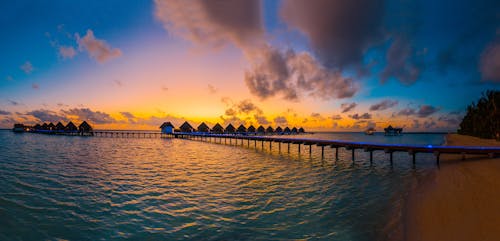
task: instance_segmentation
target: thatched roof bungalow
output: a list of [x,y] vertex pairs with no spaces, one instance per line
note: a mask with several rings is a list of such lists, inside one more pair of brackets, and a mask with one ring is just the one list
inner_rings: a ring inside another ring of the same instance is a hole
[[280,134],[284,131],[283,130],[279,125],[275,130],[275,132]]
[[232,124],[229,124],[225,129],[225,133],[235,133],[236,129],[235,128]]
[[207,133],[211,130],[210,129],[203,121],[198,127],[197,130],[198,132]]
[[224,128],[218,123],[215,124],[211,131],[211,132],[216,134],[220,134],[224,133]]
[[43,127],[39,124],[37,124],[32,128],[36,130],[39,130]]
[[59,132],[63,132],[65,128],[65,126],[60,122],[58,122],[55,126],[55,130]]
[[78,127],[79,132],[83,134],[84,133],[91,133],[93,129],[86,121],[83,121]]
[[159,128],[161,129],[161,133],[168,134],[166,133],[170,134],[174,132],[174,127],[172,123],[170,122],[164,122]]
[[47,129],[50,130],[55,130],[55,125],[51,122],[47,125]]
[[293,127],[291,131],[293,133],[297,133],[298,131],[296,127]]
[[180,131],[183,132],[193,132],[194,128],[186,121],[180,126]]
[[298,130],[299,133],[304,133],[305,132],[304,128],[300,127]]
[[48,125],[49,124],[43,123],[41,127],[41,130],[48,130]]
[[252,125],[251,125],[247,128],[247,132],[250,133],[255,133],[256,131],[255,127]]
[[237,129],[237,133],[246,133],[247,132],[247,128],[243,125],[241,124]]
[[274,129],[270,126],[266,129],[266,133],[274,133]]
[[257,129],[257,133],[265,133],[265,129],[261,124]]
[[285,133],[290,133],[291,131],[289,127],[284,127],[286,128],[282,131]]
[[76,132],[78,131],[78,127],[71,122],[71,121],[66,125],[65,130],[67,132]]

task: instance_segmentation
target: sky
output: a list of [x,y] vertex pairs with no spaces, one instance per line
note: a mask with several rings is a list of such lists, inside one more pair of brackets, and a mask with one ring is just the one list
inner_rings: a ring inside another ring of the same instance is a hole
[[68,1],[67,0],[0,1],[0,26],[3,32],[0,41],[0,128],[11,128],[14,123],[80,122],[86,120],[97,129],[157,129],[165,121],[171,121],[176,127],[186,120],[195,125],[205,121],[210,127],[216,123],[237,125],[294,126],[316,131],[358,131],[373,127],[379,131],[389,125],[403,127],[407,131],[456,131],[468,105],[479,98],[485,90],[500,89],[500,2],[488,0],[467,1],[395,0],[322,0],[252,1],[242,0]]

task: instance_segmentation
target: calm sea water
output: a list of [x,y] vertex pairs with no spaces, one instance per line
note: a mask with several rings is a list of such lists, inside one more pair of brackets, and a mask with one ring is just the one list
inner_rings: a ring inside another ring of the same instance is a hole
[[[242,147],[175,139],[134,139],[52,136],[33,134],[15,134],[9,131],[0,131],[0,240],[217,240],[276,240],[297,239],[320,240],[385,240],[401,227],[400,218],[404,199],[412,180],[434,168],[433,156],[423,154],[417,157],[417,168],[412,168],[411,159],[406,153],[396,154],[394,164],[390,165],[386,154],[375,152],[373,165],[367,159],[369,154],[357,151],[355,163],[350,160],[351,152],[340,151],[340,160],[334,161],[334,151],[327,147],[324,160],[320,156],[319,147],[313,147],[313,155],[303,151],[299,156],[295,145],[289,154],[283,146],[280,153],[275,145],[270,151],[269,145]],[[401,137],[367,136],[357,133],[321,133],[302,137],[366,141],[390,143],[442,144],[444,135],[405,135]]]

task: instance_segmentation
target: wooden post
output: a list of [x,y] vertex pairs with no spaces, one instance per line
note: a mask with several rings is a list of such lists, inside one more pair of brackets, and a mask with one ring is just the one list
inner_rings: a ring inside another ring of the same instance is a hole
[[339,156],[338,153],[339,155],[338,150],[339,150],[338,147],[335,147],[336,151],[335,150],[336,155],[335,153],[336,160],[340,159],[337,157]]
[[436,157],[436,163],[439,167],[440,163],[440,153],[436,151],[435,150],[434,154]]
[[373,150],[369,150],[370,156],[370,163],[374,162],[373,161]]
[[324,156],[324,146],[321,146],[321,157],[323,160]]
[[290,142],[288,142],[288,153],[290,153]]
[[278,142],[278,145],[279,153],[281,153],[281,142]]
[[272,141],[270,139],[269,143],[269,147],[271,151],[272,149]]
[[311,156],[312,152],[312,145],[309,145],[309,153]]

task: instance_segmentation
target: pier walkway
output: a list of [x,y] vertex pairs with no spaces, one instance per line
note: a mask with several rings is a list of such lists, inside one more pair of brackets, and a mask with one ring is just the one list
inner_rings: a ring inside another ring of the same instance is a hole
[[257,149],[258,142],[262,148],[268,143],[270,150],[275,145],[281,151],[282,145],[285,145],[289,153],[291,144],[296,145],[299,155],[301,152],[301,146],[308,148],[308,152],[312,154],[312,146],[316,146],[321,148],[321,157],[324,158],[324,147],[335,148],[335,158],[338,159],[339,151],[339,147],[351,152],[353,162],[355,161],[355,150],[362,150],[369,153],[370,162],[373,162],[373,152],[378,151],[382,151],[388,154],[390,162],[393,163],[393,153],[398,152],[407,152],[411,157],[414,165],[416,161],[416,157],[418,153],[430,153],[435,155],[437,165],[439,165],[441,154],[452,154],[461,155],[463,159],[468,155],[485,155],[492,157],[500,154],[500,146],[496,147],[460,146],[443,146],[421,145],[412,145],[378,144],[374,143],[331,140],[312,139],[289,137],[285,135],[262,136],[256,135],[220,134],[198,133],[176,133],[168,134],[157,132],[119,131],[94,131],[94,136],[104,137],[141,138],[176,138],[218,143],[221,144],[234,144],[250,146],[252,144]]

